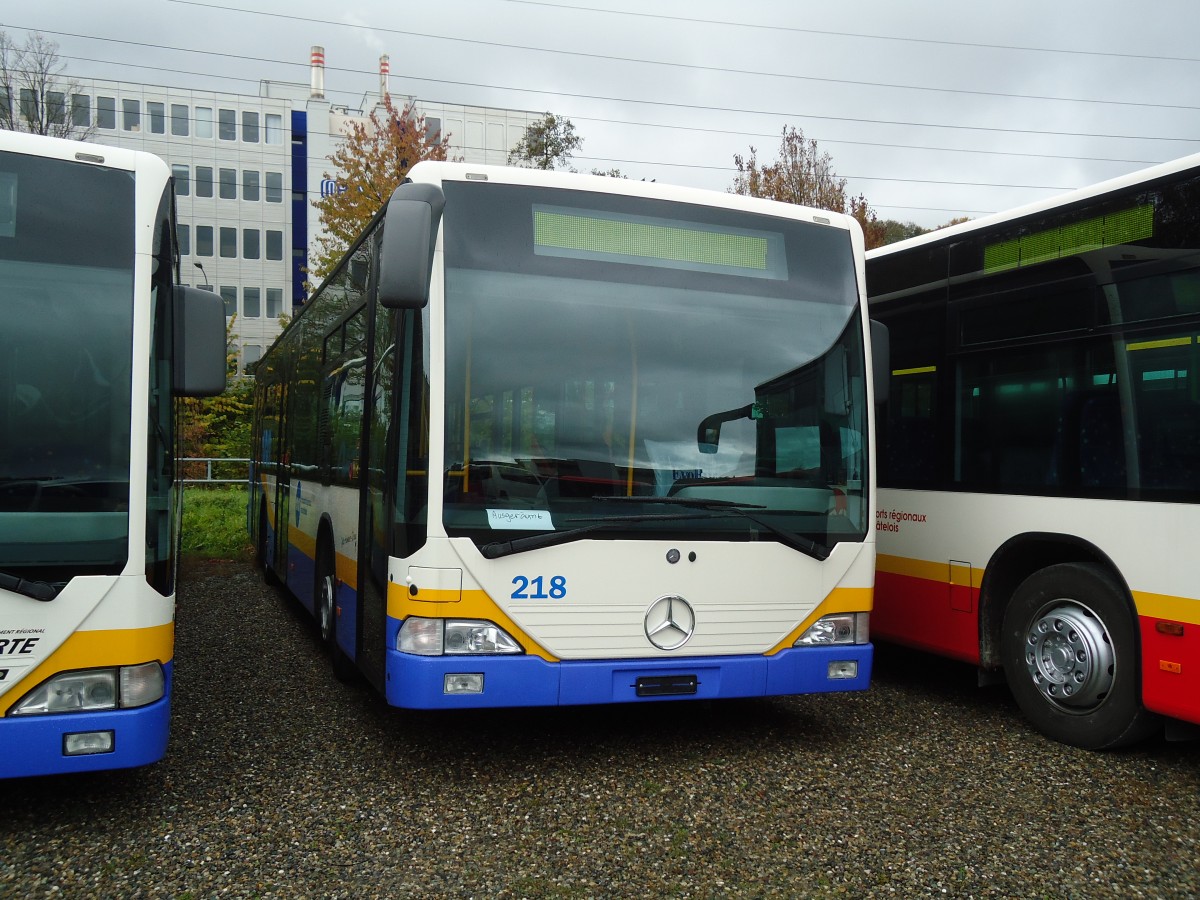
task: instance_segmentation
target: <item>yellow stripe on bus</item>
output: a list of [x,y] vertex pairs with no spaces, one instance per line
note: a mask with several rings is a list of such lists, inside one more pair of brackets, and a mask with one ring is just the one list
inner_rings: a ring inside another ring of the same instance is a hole
[[1189,336],[1175,338],[1135,342],[1131,342],[1126,345],[1127,351],[1137,351],[1151,349],[1156,349],[1191,345],[1193,342],[1193,338]]
[[[966,584],[965,580],[961,580],[962,570],[967,567],[960,563],[954,563],[952,573],[950,561],[929,561],[882,554],[878,554],[876,560],[876,568],[878,572],[917,578],[947,584]],[[977,588],[981,586],[983,569],[971,567],[970,585]]]
[[1137,608],[1138,615],[1169,620],[1200,626],[1200,600],[1192,598],[1183,598],[1146,592],[1132,591]]
[[[1133,590],[1132,594],[1138,616],[1171,620],[1189,624],[1200,625],[1200,599],[1183,597]],[[950,584],[952,575],[951,568],[948,562],[933,562],[883,554],[878,554],[876,563],[878,572],[918,578],[939,583]],[[971,568],[971,585],[977,588],[981,586],[984,569]]]
[[63,671],[138,664],[153,661],[165,663],[173,659],[174,625],[170,623],[149,628],[75,632],[50,656],[12,687],[0,700],[0,717],[30,690],[50,676]]

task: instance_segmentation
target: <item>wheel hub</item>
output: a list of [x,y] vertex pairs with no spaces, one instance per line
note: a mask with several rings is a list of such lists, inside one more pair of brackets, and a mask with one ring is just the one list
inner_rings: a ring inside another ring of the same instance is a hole
[[1051,703],[1071,711],[1083,711],[1103,701],[1112,685],[1115,671],[1115,658],[1110,638],[1101,620],[1085,607],[1072,603],[1063,603],[1050,609],[1034,619],[1026,635],[1025,663],[1029,674],[1040,693]]

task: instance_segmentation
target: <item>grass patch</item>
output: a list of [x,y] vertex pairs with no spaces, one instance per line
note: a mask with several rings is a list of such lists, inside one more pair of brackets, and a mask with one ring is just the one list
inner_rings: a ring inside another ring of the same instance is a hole
[[247,559],[252,552],[246,526],[247,487],[243,485],[203,486],[188,485],[184,490],[181,550],[184,557],[208,559]]

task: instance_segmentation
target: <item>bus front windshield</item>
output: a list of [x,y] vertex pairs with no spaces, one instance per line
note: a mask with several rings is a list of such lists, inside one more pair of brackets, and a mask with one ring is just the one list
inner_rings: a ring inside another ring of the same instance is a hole
[[863,345],[851,240],[843,229],[721,208],[615,195],[501,185],[445,184],[446,395],[445,524],[450,535],[468,535],[483,545],[515,535],[587,529],[588,537],[705,537],[727,540],[785,540],[823,547],[865,536],[866,422]]
[[[90,571],[113,571],[127,559],[129,500],[134,234],[134,181],[131,173],[80,163],[3,152],[0,156],[0,570],[84,565]],[[80,218],[78,197],[87,196],[95,215]]]

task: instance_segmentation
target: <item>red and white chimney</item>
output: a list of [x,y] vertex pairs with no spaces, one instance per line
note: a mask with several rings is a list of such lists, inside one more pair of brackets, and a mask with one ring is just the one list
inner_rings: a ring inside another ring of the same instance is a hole
[[311,73],[311,99],[324,99],[325,56],[323,47],[314,45],[311,49],[310,63]]
[[386,102],[390,93],[389,84],[390,68],[389,55],[385,54],[379,58],[379,99],[381,103]]

